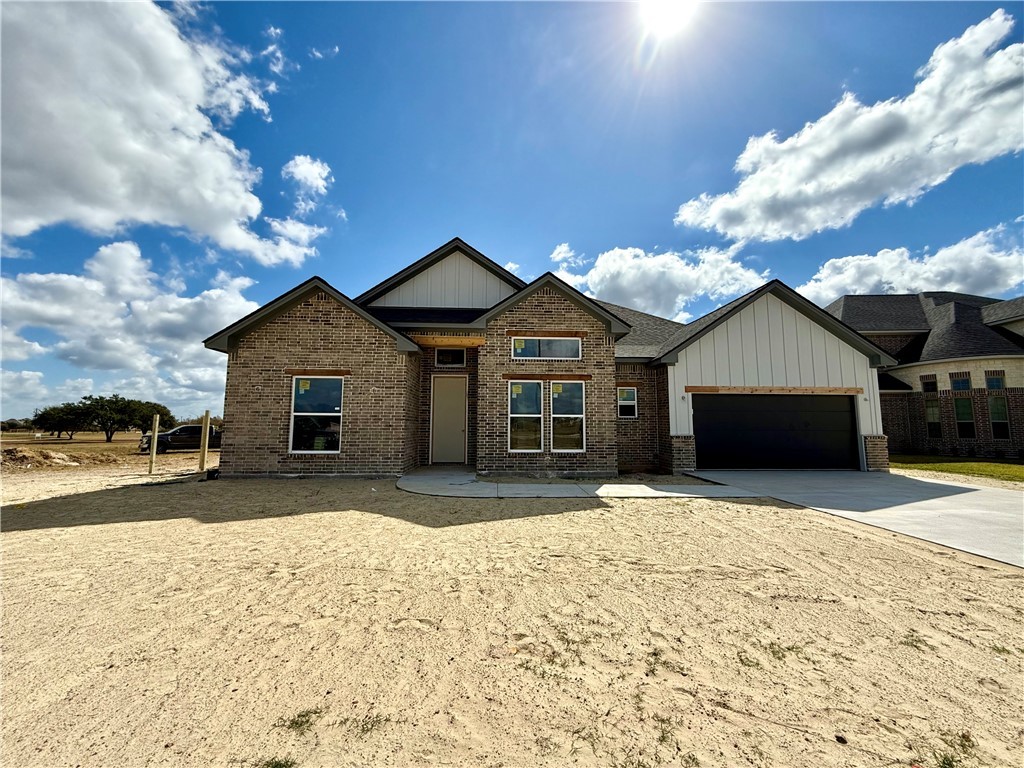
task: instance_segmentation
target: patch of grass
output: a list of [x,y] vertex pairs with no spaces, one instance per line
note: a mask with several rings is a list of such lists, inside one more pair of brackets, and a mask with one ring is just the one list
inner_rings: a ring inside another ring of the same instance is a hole
[[973,476],[1012,481],[1024,482],[1024,461],[1007,459],[1008,460],[991,459],[977,460],[960,457],[952,457],[909,455],[895,455],[890,457],[890,467],[911,470],[928,470],[968,476]]
[[280,718],[273,726],[288,729],[300,735],[304,734],[311,730],[317,720],[322,716],[323,711],[320,707],[304,710],[289,718]]
[[779,661],[785,660],[788,654],[793,653],[799,654],[803,651],[804,647],[799,645],[795,645],[784,646],[779,643],[772,641],[766,645],[762,646],[773,658]]
[[700,762],[698,758],[692,752],[688,752],[680,758],[680,765],[686,768],[699,768]]
[[538,662],[531,659],[523,659],[518,662],[517,667],[531,672],[542,679],[554,678],[557,679],[567,679],[568,675],[558,666]]
[[951,752],[933,752],[933,758],[935,761],[937,768],[957,768],[962,762],[961,758]]
[[930,649],[934,649],[934,647],[926,641],[924,637],[919,634],[917,630],[911,628],[898,643],[901,645],[909,647],[922,651]]
[[573,741],[570,751],[570,756],[575,756],[581,749],[579,742],[589,745],[594,756],[598,756],[597,743],[599,739],[599,735],[593,727],[587,726],[582,726],[572,730],[570,733]]
[[681,664],[668,660],[664,659],[664,650],[660,648],[654,648],[647,654],[645,676],[652,676],[656,674],[659,667],[661,667],[684,676],[689,674],[688,670]]
[[341,724],[345,725],[352,729],[359,737],[365,737],[377,729],[387,724],[392,722],[392,718],[388,715],[376,713],[357,718],[344,718],[340,720]]
[[744,667],[753,668],[760,668],[761,666],[760,662],[752,658],[743,650],[739,650],[737,653],[737,657],[739,661]]
[[535,743],[536,743],[541,754],[546,756],[556,753],[559,744],[547,736],[541,736],[536,738]]
[[674,735],[675,724],[671,718],[660,715],[654,715],[652,718],[657,725],[659,730],[658,739],[658,743],[664,745],[677,744]]
[[1011,649],[1001,645],[995,645],[990,646],[991,650],[998,654],[1005,655],[1013,655],[1013,651]]
[[274,757],[260,762],[256,764],[255,768],[295,768],[299,765],[295,760],[289,757],[284,758]]

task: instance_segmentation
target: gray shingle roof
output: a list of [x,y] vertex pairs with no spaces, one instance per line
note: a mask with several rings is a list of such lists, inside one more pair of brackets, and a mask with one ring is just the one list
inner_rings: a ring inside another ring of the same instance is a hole
[[597,303],[623,320],[631,326],[631,331],[616,342],[616,357],[622,358],[626,357],[649,358],[654,357],[665,340],[685,327],[683,324],[623,306],[597,300]]
[[1024,296],[991,304],[982,308],[982,316],[985,323],[990,325],[997,324],[1021,317],[1024,317]]

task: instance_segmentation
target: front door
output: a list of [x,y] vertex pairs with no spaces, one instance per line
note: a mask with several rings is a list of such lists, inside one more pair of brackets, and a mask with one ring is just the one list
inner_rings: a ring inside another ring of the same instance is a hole
[[467,396],[467,378],[463,376],[433,376],[431,414],[431,463],[466,463]]

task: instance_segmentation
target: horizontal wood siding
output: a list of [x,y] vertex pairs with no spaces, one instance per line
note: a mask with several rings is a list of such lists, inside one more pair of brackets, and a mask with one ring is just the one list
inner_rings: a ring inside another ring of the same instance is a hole
[[371,306],[468,308],[488,308],[511,295],[515,289],[508,283],[459,252],[455,252],[403,283],[373,302]]
[[709,387],[834,388],[836,392],[858,389],[864,393],[856,397],[860,434],[881,434],[881,424],[876,375],[866,356],[769,293],[758,300],[681,352],[677,363],[669,367],[669,384],[671,432],[675,436],[693,434],[692,404],[685,390],[690,386]]

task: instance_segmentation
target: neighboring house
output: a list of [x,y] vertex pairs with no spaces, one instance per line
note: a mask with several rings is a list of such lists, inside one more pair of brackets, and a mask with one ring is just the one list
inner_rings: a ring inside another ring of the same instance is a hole
[[1024,457],[1024,297],[1002,300],[950,292],[933,292],[909,295],[848,295],[831,304],[827,310],[896,358],[899,364],[878,370],[883,426],[891,452],[997,457]]
[[224,436],[220,465],[223,475],[399,474],[427,464],[471,464],[478,472],[610,476],[624,470],[684,471],[707,468],[823,468],[886,469],[888,461],[874,368],[897,363],[877,346],[776,280],[692,323],[684,325],[588,297],[549,273],[527,284],[457,238],[352,300],[316,276],[206,340],[206,347],[228,353]]

